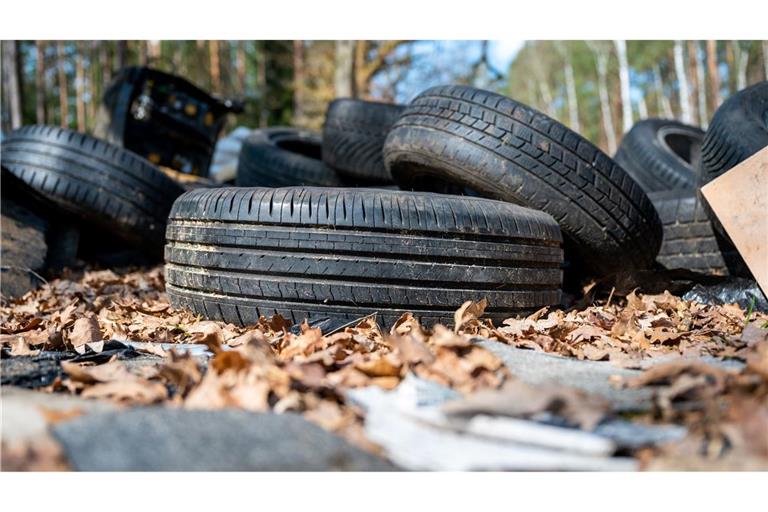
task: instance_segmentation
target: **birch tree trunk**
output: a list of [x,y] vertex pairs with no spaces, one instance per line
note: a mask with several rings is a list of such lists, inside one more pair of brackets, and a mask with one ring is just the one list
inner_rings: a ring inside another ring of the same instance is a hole
[[623,128],[623,133],[628,132],[631,128],[633,123],[633,119],[630,95],[630,86],[629,69],[626,48],[626,41],[622,40],[614,40],[615,45],[619,62],[619,72],[621,91],[622,122]]
[[35,99],[36,109],[36,122],[41,125],[46,123],[46,95],[45,72],[45,41],[39,40],[35,42],[36,50],[35,81],[36,95]]
[[699,122],[702,129],[706,130],[709,118],[707,108],[706,80],[705,75],[705,70],[703,56],[704,53],[698,42],[694,42],[695,48],[696,77],[697,81],[698,110],[699,116]]
[[354,80],[354,61],[353,56],[354,52],[355,42],[350,40],[338,40],[335,44],[335,65],[334,88],[336,97],[352,97],[352,84]]
[[696,66],[696,52],[695,41],[689,40],[688,39],[685,51],[687,50],[688,60],[688,64],[686,72],[686,76],[689,77],[690,89],[690,98],[689,107],[691,112],[692,122],[695,125],[701,125],[702,122],[698,99],[700,95],[700,86]]
[[693,123],[691,112],[689,86],[685,70],[682,41],[676,40],[674,44],[674,63],[679,89],[679,101],[680,105],[682,122],[689,124]]
[[734,47],[737,67],[736,72],[736,92],[746,88],[747,82],[747,70],[749,54],[749,47],[743,48],[739,41],[734,41]]
[[558,118],[555,109],[554,102],[550,87],[546,79],[539,82],[540,93],[544,102],[546,112],[548,116],[554,119]]
[[649,118],[648,112],[647,105],[645,97],[645,91],[643,91],[640,97],[638,104],[638,112],[640,120]]
[[568,100],[569,114],[569,120],[570,128],[576,132],[580,132],[580,126],[578,110],[578,105],[573,68],[569,58],[566,54],[565,59],[565,76]]
[[710,96],[710,111],[714,112],[719,106],[721,102],[719,69],[717,59],[717,50],[716,41],[712,40],[707,40],[707,65],[710,84],[711,95]]
[[18,42],[14,40],[7,40],[2,42],[2,71],[10,115],[11,129],[19,128],[22,124],[22,98],[21,86],[19,82],[18,63],[17,53],[18,51]]
[[84,48],[82,43],[78,43],[76,49],[76,54],[75,58],[76,62],[75,92],[76,96],[76,120],[78,132],[86,132],[86,117],[84,96],[85,84],[84,55]]
[[617,147],[616,137],[608,91],[607,80],[609,55],[606,48],[595,47],[592,47],[596,57],[598,76],[598,90],[600,101],[602,122],[608,150],[611,155],[615,154]]
[[768,79],[768,40],[764,40],[763,42],[762,40],[762,54],[763,58],[764,76],[767,81]]
[[66,128],[69,126],[68,93],[68,86],[65,65],[65,56],[64,43],[61,41],[57,41],[57,57],[59,94],[60,110],[60,123],[62,127]]

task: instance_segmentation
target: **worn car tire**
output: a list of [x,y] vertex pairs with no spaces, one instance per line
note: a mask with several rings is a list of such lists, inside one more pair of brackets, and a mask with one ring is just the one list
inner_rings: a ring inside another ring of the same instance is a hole
[[392,184],[393,180],[383,161],[382,148],[390,128],[402,112],[405,107],[398,105],[344,98],[335,100],[329,104],[323,128],[322,156],[326,163],[352,180],[361,184]]
[[695,189],[697,181],[696,170],[698,168],[704,131],[696,127],[687,125],[673,120],[657,119],[647,119],[637,122],[623,138],[614,159],[647,193],[678,189]]
[[[702,156],[700,176],[700,185],[704,185],[715,179],[768,145],[768,81],[763,81],[739,91],[726,100],[716,111],[705,136],[702,148]],[[702,201],[711,220],[720,246],[726,248],[735,257],[728,262],[731,273],[736,276],[751,277],[751,274],[716,216],[702,197]]]
[[703,141],[700,180],[701,185],[708,183],[768,145],[768,81],[763,81],[740,91],[731,96],[718,108],[713,117]]
[[728,275],[727,261],[739,256],[732,250],[721,250],[706,211],[701,203],[698,195],[694,190],[688,191],[675,190],[648,194],[656,208],[663,225],[664,237],[657,261],[668,269],[682,268],[707,273],[722,275]]
[[326,165],[321,159],[322,151],[320,137],[316,134],[292,128],[275,127],[257,130],[244,141],[239,155],[236,182],[238,186],[260,186],[273,187],[306,185],[311,186],[339,186],[344,185],[335,170]]
[[455,309],[467,300],[488,299],[487,316],[497,321],[560,302],[562,265],[561,233],[555,221],[547,214],[506,203],[477,198],[386,190],[294,187],[290,188],[229,188],[189,191],[176,201],[168,223],[166,252],[166,287],[172,306],[187,308],[206,317],[243,325],[255,324],[260,316],[278,313],[295,322],[325,318],[351,321],[373,313],[387,326],[407,310],[426,322],[451,323]]
[[180,186],[157,169],[153,164],[129,151],[88,135],[56,127],[35,125],[19,128],[2,141],[2,165],[59,207],[100,229],[107,231],[139,247],[152,251],[162,248],[166,221],[173,202],[183,191]]
[[431,189],[441,180],[465,186],[486,197],[507,201],[547,212],[559,222],[565,242],[566,258],[578,270],[573,276],[586,274],[604,275],[619,271],[651,266],[662,240],[662,228],[655,210],[644,192],[624,170],[592,144],[561,124],[533,109],[501,95],[465,86],[439,86],[424,91],[407,107],[390,132],[384,147],[384,159],[395,180],[402,188]]

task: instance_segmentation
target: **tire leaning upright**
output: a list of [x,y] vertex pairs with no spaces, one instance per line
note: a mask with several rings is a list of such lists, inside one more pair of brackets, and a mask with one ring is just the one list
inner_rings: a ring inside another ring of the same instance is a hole
[[660,119],[647,119],[637,122],[623,138],[614,159],[647,193],[678,189],[691,190],[696,187],[699,161],[704,133],[701,129],[672,120]]

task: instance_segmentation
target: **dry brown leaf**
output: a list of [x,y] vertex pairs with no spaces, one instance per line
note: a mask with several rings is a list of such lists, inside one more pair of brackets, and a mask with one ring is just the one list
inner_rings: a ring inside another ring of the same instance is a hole
[[[75,320],[72,330],[69,334],[68,339],[70,343],[77,352],[81,354],[85,353],[86,345],[98,352],[99,344],[102,340],[99,323],[95,317],[85,317]],[[100,347],[103,348],[103,342]]]
[[454,332],[458,333],[465,324],[473,320],[476,320],[480,318],[484,312],[488,304],[488,300],[484,298],[477,302],[473,301],[466,301],[460,306],[454,314]]

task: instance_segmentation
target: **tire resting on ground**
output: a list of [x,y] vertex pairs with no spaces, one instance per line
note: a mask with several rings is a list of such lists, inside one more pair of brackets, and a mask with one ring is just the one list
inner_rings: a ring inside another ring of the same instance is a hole
[[497,321],[560,302],[562,253],[560,229],[549,215],[510,204],[483,199],[423,193],[367,189],[298,188],[227,188],[189,191],[177,200],[170,215],[165,256],[167,292],[174,307],[185,307],[203,316],[243,325],[257,323],[259,316],[279,313],[294,322],[328,317],[351,321],[375,312],[386,326],[408,310],[426,322],[451,323],[454,311],[466,300],[489,299],[486,316]]
[[239,156],[236,181],[238,186],[260,186],[273,187],[306,185],[325,186],[340,186],[344,184],[334,169],[322,162],[321,138],[316,134],[292,128],[275,127],[255,131],[243,142]]
[[35,125],[19,128],[2,141],[2,165],[59,207],[93,225],[116,235],[140,247],[153,251],[162,248],[166,220],[174,200],[183,192],[182,188],[148,161],[129,151],[88,135],[56,127]]
[[329,165],[350,178],[362,184],[392,184],[393,180],[383,161],[382,148],[387,135],[392,125],[403,111],[405,106],[344,98],[335,100],[329,104],[323,128],[323,141],[322,148],[323,160]]
[[647,119],[637,122],[623,138],[614,159],[647,193],[678,189],[695,189],[697,180],[697,169],[704,133],[701,129],[672,120],[658,119]]
[[[410,104],[393,127],[384,145],[384,159],[395,180],[403,188],[430,188],[440,179],[464,185],[482,195],[542,210],[552,215],[560,224],[565,242],[566,258],[579,270],[599,275],[652,265],[662,240],[661,224],[651,202],[636,182],[611,159],[582,137],[541,113],[504,96],[464,86],[440,86],[425,91]],[[426,176],[427,183],[419,182]]]
[[677,191],[657,192],[649,194],[663,224],[664,237],[657,261],[668,269],[682,268],[711,274],[728,275],[726,263],[727,258],[733,258],[734,254],[721,252],[710,221],[696,191]]

